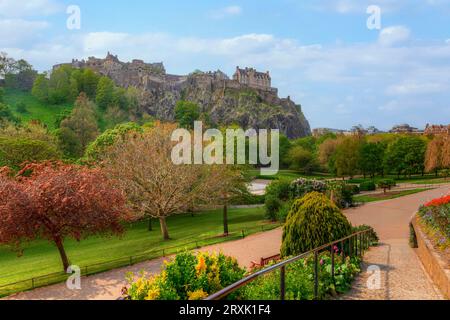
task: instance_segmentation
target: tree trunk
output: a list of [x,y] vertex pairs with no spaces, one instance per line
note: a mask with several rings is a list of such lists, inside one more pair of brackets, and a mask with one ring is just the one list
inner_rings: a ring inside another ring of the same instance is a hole
[[227,236],[229,235],[228,222],[228,207],[226,203],[223,207],[223,221],[224,235]]
[[53,241],[55,241],[55,244],[57,247],[60,255],[64,270],[64,272],[66,272],[70,265],[69,261],[64,248],[62,239],[58,238],[57,238]]
[[148,231],[153,231],[152,223],[152,219],[153,218],[149,217],[148,222]]
[[166,217],[161,217],[159,218],[160,222],[161,231],[164,240],[170,240],[170,239],[169,235],[166,221]]

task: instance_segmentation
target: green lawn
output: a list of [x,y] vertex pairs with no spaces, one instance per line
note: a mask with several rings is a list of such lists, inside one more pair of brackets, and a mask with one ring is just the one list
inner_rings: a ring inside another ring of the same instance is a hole
[[247,171],[247,175],[252,178],[256,179],[271,180],[287,180],[292,181],[299,178],[317,179],[319,180],[333,178],[333,176],[323,173],[315,173],[308,175],[299,172],[294,170],[280,170],[277,175],[272,176],[268,176],[260,175],[260,169],[252,169]]
[[437,179],[430,180],[426,180],[416,181],[413,183],[420,184],[439,184],[450,183],[450,179],[446,179],[442,178],[441,179],[437,178]]
[[438,178],[433,174],[426,174],[422,176],[423,175],[419,174],[417,175],[413,175],[410,177],[402,177],[398,178],[397,176],[393,175],[387,175],[384,177],[378,176],[373,179],[369,178],[363,179],[365,178],[356,178],[348,180],[346,181],[353,184],[360,184],[364,182],[370,181],[374,181],[376,183],[381,180],[386,179],[392,179],[396,181],[398,183],[414,183],[427,184],[440,183],[442,182],[435,182],[443,180]]
[[[263,225],[265,230],[276,227],[264,220],[264,208],[247,208],[245,209],[229,209],[229,228],[232,235],[228,238],[218,237],[223,231],[221,210],[209,211],[193,215],[179,215],[168,218],[168,226],[172,240],[165,242],[161,240],[161,233],[157,222],[153,223],[154,231],[148,232],[148,222],[135,223],[128,228],[126,234],[121,238],[109,238],[93,237],[79,242],[68,240],[64,243],[71,263],[81,267],[112,260],[146,253],[156,250],[169,247],[183,245],[192,240],[201,239],[208,237],[216,238],[198,242],[200,246],[235,239],[241,235],[243,229],[254,228],[246,231],[246,235],[260,231]],[[35,241],[25,246],[21,257],[4,247],[0,247],[0,286],[6,284],[61,271],[61,262],[56,248],[51,244],[45,241]],[[0,287],[0,296],[2,291]]]
[[[6,89],[5,103],[11,107],[15,115],[25,122],[32,120],[39,120],[47,125],[50,130],[55,129],[55,122],[59,114],[67,110],[71,110],[73,106],[69,104],[53,105],[42,103],[34,97],[28,92],[24,92],[17,90]],[[21,102],[25,103],[27,109],[27,113],[18,113],[16,109],[17,105],[20,101]]]
[[414,190],[397,191],[384,193],[373,195],[365,195],[355,196],[354,199],[355,202],[364,203],[388,200],[397,198],[430,190],[431,189],[412,189]]

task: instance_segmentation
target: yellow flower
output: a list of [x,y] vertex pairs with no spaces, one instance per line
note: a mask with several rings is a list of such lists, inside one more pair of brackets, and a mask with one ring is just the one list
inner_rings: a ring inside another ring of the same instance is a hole
[[202,290],[204,289],[200,289],[193,292],[188,292],[188,300],[202,300],[207,297],[208,297],[208,295],[207,293]]
[[152,288],[148,291],[147,298],[146,296],[145,300],[157,300],[159,298],[160,292],[159,288]]
[[206,258],[202,255],[204,254],[199,254],[197,258],[198,259],[198,263],[196,267],[195,268],[198,276],[199,275],[203,273],[206,272],[207,267],[205,259]]

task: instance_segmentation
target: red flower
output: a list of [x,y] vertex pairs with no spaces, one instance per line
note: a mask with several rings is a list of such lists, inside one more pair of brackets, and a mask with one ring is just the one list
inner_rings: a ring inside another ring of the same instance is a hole
[[450,203],[450,194],[449,196],[445,196],[437,199],[435,199],[425,204],[425,207],[432,207],[445,205]]

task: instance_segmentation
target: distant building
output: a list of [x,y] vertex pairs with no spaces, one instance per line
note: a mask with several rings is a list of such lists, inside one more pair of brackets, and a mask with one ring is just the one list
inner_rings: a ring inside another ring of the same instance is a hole
[[425,134],[430,135],[446,134],[450,134],[450,124],[448,125],[430,125],[428,123],[424,132]]
[[390,133],[395,133],[399,134],[406,133],[421,133],[424,131],[421,131],[417,128],[409,126],[411,125],[405,124],[400,124],[402,125],[397,125],[393,127],[390,131]]
[[340,134],[345,134],[346,131],[344,130],[328,128],[314,128],[312,132],[313,136],[318,137],[329,133]]
[[264,90],[272,90],[271,81],[271,77],[269,71],[265,73],[259,72],[252,68],[248,68],[242,69],[237,67],[234,75],[233,76],[233,80],[237,81],[241,84],[246,85],[252,88]]

